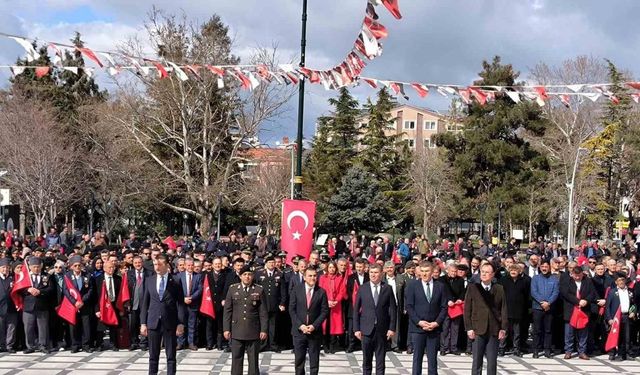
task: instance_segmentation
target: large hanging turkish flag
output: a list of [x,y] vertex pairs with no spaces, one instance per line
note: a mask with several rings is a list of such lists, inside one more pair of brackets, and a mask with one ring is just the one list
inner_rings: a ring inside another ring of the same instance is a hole
[[286,260],[287,264],[291,264],[293,258],[299,256],[308,257],[312,249],[313,241],[313,236],[314,220],[316,209],[316,203],[312,201],[296,200],[284,200],[282,212],[282,230],[281,249],[287,252],[287,256]]

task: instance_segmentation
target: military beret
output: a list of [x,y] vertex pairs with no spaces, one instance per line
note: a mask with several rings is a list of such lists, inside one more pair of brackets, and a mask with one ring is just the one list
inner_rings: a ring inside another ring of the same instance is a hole
[[29,256],[28,262],[27,262],[29,266],[36,265],[42,265],[42,259],[38,257],[32,256],[30,258]]
[[10,264],[10,260],[7,258],[0,258],[0,266],[9,266]]
[[69,260],[69,265],[73,265],[77,263],[82,263],[82,257],[75,255],[77,256],[72,256]]
[[253,273],[253,271],[250,265],[246,265],[242,267],[239,273],[241,275],[245,273]]

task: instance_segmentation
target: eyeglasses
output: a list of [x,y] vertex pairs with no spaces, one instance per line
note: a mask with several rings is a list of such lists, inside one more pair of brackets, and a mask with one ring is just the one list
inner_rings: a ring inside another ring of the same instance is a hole
[[590,261],[587,263],[591,264],[595,264],[597,262],[594,261]]

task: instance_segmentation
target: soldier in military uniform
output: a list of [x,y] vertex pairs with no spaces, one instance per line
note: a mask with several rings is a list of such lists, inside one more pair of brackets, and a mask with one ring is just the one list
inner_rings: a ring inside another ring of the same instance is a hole
[[248,358],[248,375],[259,375],[259,366],[258,359],[260,340],[267,340],[268,315],[265,294],[262,286],[253,284],[253,273],[247,264],[240,271],[241,282],[230,287],[226,296],[224,307],[223,327],[225,339],[230,340],[232,356],[231,375],[242,375],[245,350]]
[[281,271],[275,269],[275,259],[273,255],[269,254],[264,258],[265,268],[257,271],[255,275],[256,283],[263,287],[266,295],[267,308],[268,314],[268,338],[263,344],[261,350],[265,350],[278,352],[280,351],[275,342],[276,320],[278,312],[285,312],[286,300],[286,286],[284,282],[284,277]]

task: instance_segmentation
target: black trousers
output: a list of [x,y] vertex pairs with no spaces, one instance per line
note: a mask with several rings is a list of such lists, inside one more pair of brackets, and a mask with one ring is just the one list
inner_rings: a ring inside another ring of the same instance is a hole
[[551,351],[552,341],[552,330],[553,314],[549,311],[546,312],[542,310],[533,309],[533,350],[536,351],[543,349],[546,351]]
[[320,347],[322,339],[322,335],[309,335],[300,334],[293,336],[293,340],[295,361],[295,371],[296,375],[305,375],[305,361],[307,353],[309,354],[310,375],[317,375],[319,370]]
[[153,330],[149,329],[148,332],[149,356],[149,375],[154,375],[158,373],[160,351],[162,343],[164,343],[167,362],[167,375],[172,375],[176,374],[176,351],[177,343],[176,330],[168,328],[163,324],[162,320],[160,320],[157,328]]
[[272,350],[276,348],[276,343],[275,339],[276,333],[276,325],[277,311],[273,311],[268,313],[268,322],[267,326],[268,330],[267,331],[268,336],[266,340],[262,342],[261,349],[264,350],[270,349]]
[[620,356],[626,357],[631,349],[630,343],[631,335],[631,322],[628,314],[622,314],[620,322],[620,327],[618,343],[618,349],[612,349],[613,354],[617,354]]
[[70,329],[71,343],[72,348],[77,349],[81,347],[86,348],[90,346],[92,336],[91,333],[91,316],[87,314],[78,314],[76,320],[76,326],[69,324]]
[[136,345],[142,347],[148,347],[148,338],[140,335],[140,310],[131,310],[129,314],[128,326],[129,330],[130,338],[130,345]]
[[248,365],[248,375],[259,375],[259,358],[260,340],[240,340],[231,338],[232,367],[231,370],[231,375],[243,375],[243,365],[245,352],[247,353]]
[[428,371],[428,375],[438,375],[437,366],[437,354],[439,341],[439,337],[438,333],[435,332],[431,333],[411,333],[414,350],[412,366],[412,375],[422,375],[423,359],[425,352],[427,356]]
[[452,319],[447,315],[443,323],[442,331],[440,335],[440,350],[443,351],[458,352],[458,338],[460,323],[463,317],[457,317]]
[[472,346],[472,368],[471,375],[482,375],[483,358],[486,354],[487,362],[487,375],[497,375],[498,337],[487,333],[484,335],[476,335],[475,339]]
[[368,375],[372,373],[372,362],[374,354],[376,359],[376,374],[381,375],[385,374],[386,350],[387,341],[386,336],[387,331],[380,330],[376,327],[371,335],[363,335],[362,338],[363,362],[363,374]]
[[517,351],[521,351],[521,344],[520,340],[521,328],[521,321],[518,319],[514,319],[508,318],[508,326],[507,337],[500,341],[499,348],[506,351],[509,338],[511,338],[513,349]]

